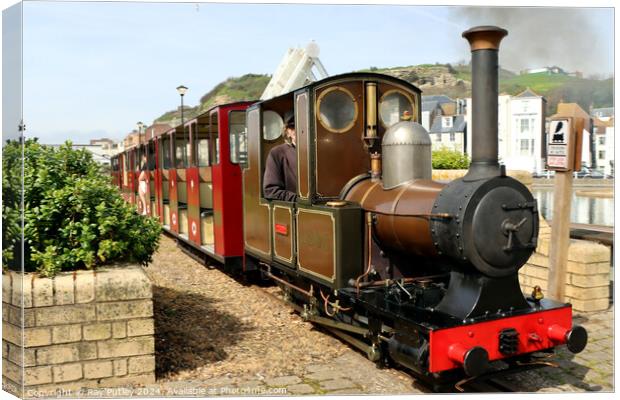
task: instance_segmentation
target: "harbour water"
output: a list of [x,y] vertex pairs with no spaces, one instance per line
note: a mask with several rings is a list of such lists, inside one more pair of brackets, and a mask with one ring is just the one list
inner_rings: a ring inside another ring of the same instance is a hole
[[[577,196],[574,191],[572,196],[571,213],[571,223],[588,224],[610,226],[614,226],[614,198],[609,198],[591,197]],[[553,192],[552,188],[535,188],[532,193],[538,202],[539,210],[546,220],[551,220],[553,213]]]

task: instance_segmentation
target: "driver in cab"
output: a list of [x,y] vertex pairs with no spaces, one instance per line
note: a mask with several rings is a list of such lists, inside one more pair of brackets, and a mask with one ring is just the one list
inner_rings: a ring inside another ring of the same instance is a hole
[[263,180],[263,187],[264,197],[269,200],[276,200],[294,202],[297,197],[296,193],[297,187],[297,162],[295,144],[296,146],[296,136],[294,115],[292,110],[285,114],[284,125],[282,135],[285,139],[285,143],[274,147],[269,153],[267,158]]

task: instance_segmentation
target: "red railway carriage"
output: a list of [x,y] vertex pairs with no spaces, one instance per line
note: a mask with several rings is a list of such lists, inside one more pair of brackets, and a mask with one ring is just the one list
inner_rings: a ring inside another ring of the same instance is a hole
[[118,185],[124,199],[133,204],[135,203],[134,173],[135,159],[134,148],[130,148],[118,155],[119,174]]
[[235,260],[239,261],[243,254],[241,170],[239,164],[245,162],[245,110],[252,102],[238,102],[214,107],[201,115],[167,131],[147,128],[146,141],[140,148],[140,154],[132,148],[118,157],[129,160],[127,179],[129,183],[120,187],[126,193],[127,201],[136,202],[137,195],[139,168],[134,162],[141,153],[147,153],[148,184],[147,189],[147,213],[158,218],[166,231],[201,252],[221,262]]

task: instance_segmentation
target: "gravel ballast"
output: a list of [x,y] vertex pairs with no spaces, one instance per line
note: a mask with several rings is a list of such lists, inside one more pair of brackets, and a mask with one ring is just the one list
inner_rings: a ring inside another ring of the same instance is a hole
[[153,282],[156,341],[156,370],[158,380],[208,379],[225,375],[230,377],[253,375],[264,378],[301,373],[305,365],[330,360],[348,350],[347,346],[338,340],[315,329],[311,323],[305,322],[287,306],[268,295],[264,291],[278,292],[278,287],[263,288],[256,286],[247,286],[218,270],[204,266],[190,258],[177,247],[174,239],[162,235],[160,247],[152,262],[145,270]]

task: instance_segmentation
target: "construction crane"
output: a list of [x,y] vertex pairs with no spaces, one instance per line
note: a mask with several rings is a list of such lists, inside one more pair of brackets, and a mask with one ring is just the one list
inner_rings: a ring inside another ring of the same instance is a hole
[[319,53],[319,47],[313,40],[304,48],[289,48],[260,98],[262,100],[270,99],[284,93],[292,91],[314,81],[326,78],[328,74],[318,57]]

